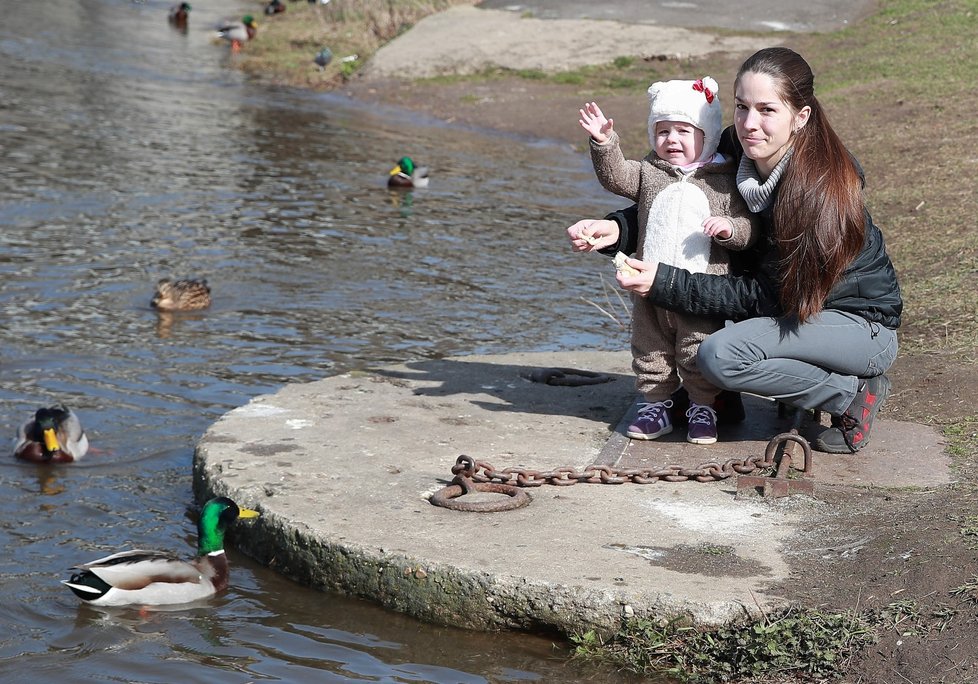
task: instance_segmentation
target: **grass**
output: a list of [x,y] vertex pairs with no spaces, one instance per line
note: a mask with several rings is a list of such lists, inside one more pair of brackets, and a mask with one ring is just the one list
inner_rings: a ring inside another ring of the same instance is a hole
[[978,454],[978,414],[956,418],[953,423],[943,427],[943,434],[947,441],[947,451],[953,457],[963,459]]
[[746,621],[714,629],[697,628],[684,618],[659,619],[629,618],[614,635],[604,639],[592,631],[572,637],[573,658],[602,663],[647,676],[670,677],[669,681],[687,684],[706,684],[731,681],[828,681],[838,679],[859,650],[878,641],[883,632],[893,631],[900,637],[925,637],[944,632],[962,611],[961,605],[978,605],[978,575],[948,592],[958,605],[952,606],[942,603],[926,611],[913,599],[894,601],[877,610],[830,612],[789,608],[758,621]]
[[628,620],[613,637],[604,641],[592,631],[573,638],[575,657],[610,664],[635,673],[667,675],[680,682],[695,684],[789,673],[798,678],[823,679],[837,675],[855,651],[874,640],[874,630],[864,617],[854,613],[829,613],[789,609],[758,622],[752,621],[711,630],[697,629],[681,618],[661,621],[636,618]]
[[[258,39],[249,42],[239,61],[240,67],[246,72],[262,81],[304,87],[330,89],[348,79],[381,47],[408,29],[424,17],[456,5],[472,5],[477,0],[359,0],[355,2],[333,2],[326,5],[305,3],[289,3],[286,12],[262,19],[262,9],[267,2],[256,2],[254,14],[259,17]],[[333,60],[321,71],[313,62],[313,57],[325,46],[334,54]]]
[[973,605],[978,605],[978,575],[976,575],[963,585],[957,587],[950,592],[952,596],[960,596],[963,602],[969,603]]
[[[865,124],[855,128],[857,153],[867,168],[870,183],[868,195],[876,218],[885,225],[890,250],[901,273],[908,324],[901,332],[902,353],[926,353],[936,349],[973,360],[978,340],[978,299],[972,294],[978,284],[978,254],[967,234],[976,200],[973,180],[978,170],[978,156],[973,152],[974,120],[961,98],[969,98],[973,88],[972,66],[978,58],[975,42],[966,39],[978,23],[978,5],[972,0],[890,0],[880,3],[880,11],[861,24],[832,35],[807,40],[806,51],[815,50],[821,65],[823,99],[832,109],[839,108],[854,122],[861,117]],[[926,144],[917,132],[925,132]]]

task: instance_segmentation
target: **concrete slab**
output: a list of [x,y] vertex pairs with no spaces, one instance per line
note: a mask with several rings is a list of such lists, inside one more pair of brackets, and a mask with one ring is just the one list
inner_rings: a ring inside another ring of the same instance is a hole
[[[592,628],[614,630],[624,616],[686,614],[701,625],[718,625],[781,604],[777,589],[790,575],[785,548],[799,530],[818,523],[818,487],[935,485],[948,481],[947,461],[936,433],[924,427],[879,421],[872,450],[856,457],[818,458],[816,496],[776,500],[736,498],[736,481],[605,485],[543,486],[531,488],[529,506],[501,513],[459,512],[431,505],[428,497],[452,481],[451,468],[462,453],[501,469],[512,467],[548,471],[564,466],[579,470],[598,462],[628,468],[650,461],[696,463],[763,451],[777,413],[771,404],[748,398],[748,421],[728,430],[719,444],[707,448],[684,443],[681,431],[659,442],[632,443],[620,433],[622,421],[633,408],[634,386],[628,353],[572,352],[455,358],[418,362],[285,387],[226,414],[203,435],[195,455],[195,489],[200,497],[223,493],[263,514],[235,544],[240,550],[305,585],[363,597],[430,622],[480,629],[509,628],[571,632]],[[551,366],[605,374],[609,381],[580,387],[533,382],[528,378]]]

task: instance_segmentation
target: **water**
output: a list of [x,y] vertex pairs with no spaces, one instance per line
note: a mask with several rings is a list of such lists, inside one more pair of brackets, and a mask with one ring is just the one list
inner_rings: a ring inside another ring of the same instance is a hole
[[[82,605],[59,582],[72,564],[135,545],[192,554],[195,541],[190,474],[194,443],[216,418],[260,393],[354,369],[445,355],[577,348],[625,348],[623,331],[582,297],[603,302],[601,258],[571,254],[562,233],[569,222],[617,206],[594,182],[584,156],[552,144],[535,144],[358,105],[335,96],[256,87],[233,68],[233,57],[207,31],[223,16],[239,16],[255,7],[227,0],[194,3],[189,31],[182,33],[166,25],[167,1],[49,0],[6,5],[0,38],[0,429],[9,435],[40,406],[65,401],[81,416],[94,448],[79,465],[41,468],[0,457],[0,620],[0,678],[5,682],[111,681],[116,682],[423,682],[622,681],[617,675],[566,661],[566,648],[540,636],[472,633],[426,625],[357,600],[307,590],[233,552],[231,589],[202,606],[176,611],[99,610]],[[207,277],[215,302],[206,312],[166,318],[148,307],[157,278]],[[432,187],[406,195],[386,191],[386,171],[405,153],[432,167]]]

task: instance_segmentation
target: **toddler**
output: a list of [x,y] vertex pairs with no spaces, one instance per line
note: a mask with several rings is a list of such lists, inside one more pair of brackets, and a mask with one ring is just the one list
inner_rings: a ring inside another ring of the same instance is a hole
[[[654,83],[648,90],[650,106],[648,130],[652,151],[641,161],[625,160],[611,119],[606,118],[595,102],[588,103],[580,111],[579,123],[590,135],[590,150],[595,172],[603,187],[638,204],[640,230],[638,259],[649,258],[694,272],[724,274],[730,271],[728,249],[743,250],[756,239],[752,217],[736,186],[735,164],[716,152],[722,128],[722,114],[715,80],[706,76],[698,80],[677,80]],[[631,346],[638,390],[645,399],[627,433],[629,438],[649,440],[672,432],[671,396],[682,384],[690,398],[687,441],[698,444],[711,444],[717,441],[716,413],[712,405],[719,392],[697,370],[696,353],[700,342],[723,325],[723,321],[681,314],[652,306],[643,297],[634,296]]]

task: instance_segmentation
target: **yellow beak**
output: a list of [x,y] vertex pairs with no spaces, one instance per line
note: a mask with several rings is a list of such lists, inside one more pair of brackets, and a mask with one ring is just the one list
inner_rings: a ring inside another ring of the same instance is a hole
[[390,171],[390,175],[396,175],[401,173],[402,171],[400,165],[396,166]]
[[46,449],[50,452],[59,451],[61,448],[54,429],[53,428],[49,428],[43,431],[43,437]]
[[239,507],[239,518],[255,518],[260,517],[260,513],[254,510],[245,508]]

